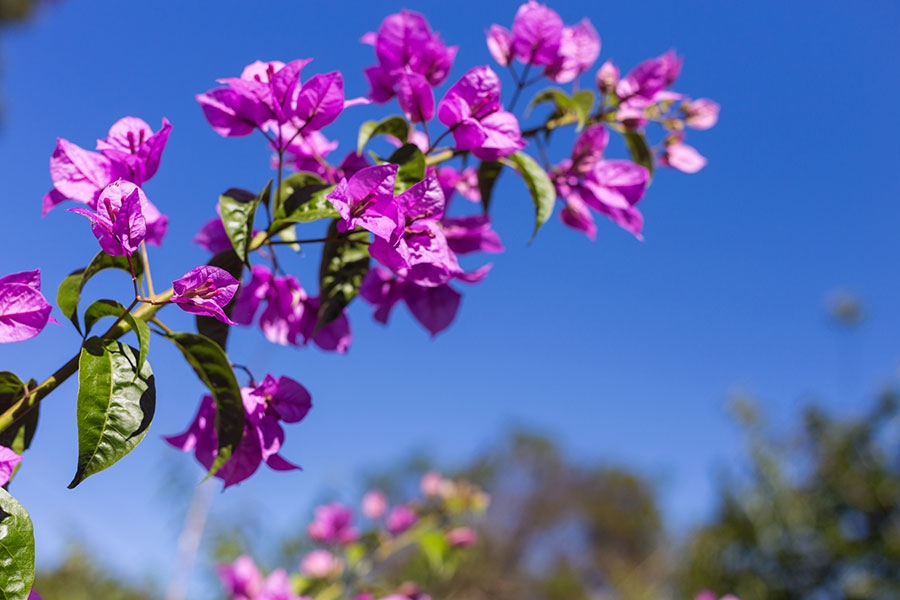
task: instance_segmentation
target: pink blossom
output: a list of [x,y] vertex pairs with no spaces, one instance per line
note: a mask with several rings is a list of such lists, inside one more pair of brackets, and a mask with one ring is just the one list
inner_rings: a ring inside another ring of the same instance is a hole
[[671,167],[683,172],[691,174],[695,173],[702,169],[707,163],[707,159],[700,154],[696,149],[682,142],[683,138],[683,134],[675,134],[668,140],[664,151],[659,157],[659,164],[665,166]]
[[681,108],[685,120],[685,124],[695,129],[703,130],[712,128],[717,123],[720,107],[716,102],[708,99],[698,99],[693,101],[685,102]]
[[5,486],[9,481],[16,466],[21,462],[22,457],[9,448],[0,445],[0,486]]
[[314,514],[314,521],[307,527],[307,533],[313,540],[323,543],[332,543],[349,544],[359,539],[359,531],[352,525],[353,515],[352,509],[336,502],[316,507]]
[[362,500],[362,512],[368,519],[375,520],[380,519],[385,513],[387,509],[387,499],[383,492],[379,490],[371,490],[365,494]]
[[0,343],[24,341],[38,335],[51,319],[50,315],[52,308],[41,293],[40,269],[12,274],[0,278]]
[[326,550],[318,549],[307,553],[303,558],[300,564],[300,571],[305,575],[312,578],[323,579],[340,573],[343,567],[342,561]]
[[446,540],[451,547],[468,548],[474,545],[477,541],[477,535],[475,531],[468,527],[460,527],[450,530],[446,535]]
[[223,309],[231,300],[238,290],[239,282],[229,273],[223,269],[207,265],[193,269],[183,276],[172,283],[174,291],[171,301],[187,312],[200,315],[212,317],[224,323],[231,325],[235,324],[225,313]]
[[393,508],[389,513],[386,519],[385,525],[389,533],[393,535],[398,535],[406,531],[414,525],[418,518],[416,514],[412,509],[405,505],[400,505]]

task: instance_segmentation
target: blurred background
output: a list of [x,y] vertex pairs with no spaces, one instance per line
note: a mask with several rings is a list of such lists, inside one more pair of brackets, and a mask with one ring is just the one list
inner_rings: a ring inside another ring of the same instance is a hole
[[[213,566],[249,548],[268,566],[296,567],[295,543],[317,502],[337,498],[353,503],[370,484],[401,490],[428,468],[468,475],[493,495],[477,555],[450,581],[429,581],[434,597],[503,598],[690,597],[703,587],[748,598],[891,598],[900,596],[900,549],[897,384],[900,289],[896,275],[900,150],[895,98],[900,90],[900,7],[892,0],[846,3],[673,3],[654,0],[636,4],[569,1],[552,5],[568,24],[588,16],[604,41],[601,56],[627,69],[672,47],[686,59],[676,90],[722,104],[718,126],[687,139],[710,161],[696,176],[661,170],[640,206],[646,220],[644,243],[604,222],[594,243],[552,220],[529,246],[533,213],[524,185],[503,179],[491,210],[506,247],[486,281],[467,288],[455,325],[433,340],[400,308],[385,328],[371,321],[371,307],[358,302],[349,310],[355,339],[346,356],[272,346],[254,328],[236,332],[230,348],[234,362],[301,381],[313,394],[314,410],[289,430],[283,454],[305,470],[286,474],[263,470],[233,490],[206,492],[195,460],[165,445],[159,437],[183,431],[195,412],[203,388],[174,349],[155,339],[150,358],[157,374],[158,408],[148,439],[118,465],[67,491],[76,462],[75,385],[70,381],[45,400],[36,436],[11,489],[35,520],[40,590],[45,598],[157,598],[177,575],[175,548],[193,495],[210,497],[209,519],[188,597],[216,597]],[[0,1],[0,191],[6,226],[0,242],[0,274],[40,267],[48,300],[64,276],[87,262],[97,247],[83,219],[59,209],[42,219],[39,202],[51,185],[47,165],[58,136],[89,149],[119,117],[134,114],[156,127],[165,115],[175,126],[158,173],[145,191],[171,219],[166,246],[152,255],[154,278],[167,283],[207,259],[205,251],[188,243],[229,186],[260,190],[272,174],[263,137],[222,139],[209,129],[193,97],[256,60],[315,58],[303,74],[342,70],[350,98],[368,93],[361,70],[374,62],[373,51],[357,40],[401,7],[422,11],[447,43],[461,46],[449,84],[471,66],[491,63],[482,34],[492,22],[509,26],[519,2],[402,3],[373,1],[349,8],[341,3],[119,3],[108,0],[29,3]],[[0,348],[0,368],[41,380],[71,355],[80,340],[71,327],[49,327],[33,341]],[[359,123],[397,109],[360,106],[324,131],[349,151]],[[90,295],[114,294],[130,284],[117,273],[92,280]],[[317,259],[299,257],[288,267],[313,289]],[[166,314],[167,325],[187,330],[192,319]],[[400,565],[395,577],[402,581],[416,565]]]

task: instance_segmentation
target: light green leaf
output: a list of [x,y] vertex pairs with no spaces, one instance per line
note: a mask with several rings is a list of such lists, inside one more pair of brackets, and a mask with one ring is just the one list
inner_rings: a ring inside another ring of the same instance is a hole
[[[128,258],[124,256],[111,256],[101,251],[92,260],[86,268],[77,270],[65,278],[58,288],[57,303],[61,311],[73,324],[81,334],[77,310],[82,291],[88,280],[101,271],[114,268],[122,270],[131,274]],[[139,283],[143,272],[143,262],[139,254],[133,254],[131,260]]]
[[546,172],[533,158],[522,152],[516,152],[508,157],[512,166],[522,175],[534,203],[536,220],[532,240],[536,237],[539,228],[551,217],[555,205],[556,195],[554,186]]
[[419,544],[429,564],[434,571],[441,571],[449,547],[447,542],[443,533],[439,531],[431,531],[421,536]]
[[245,415],[240,389],[228,358],[221,346],[205,336],[189,333],[175,333],[170,337],[182,353],[197,375],[210,391],[216,404],[215,425],[218,442],[218,450],[216,458],[208,473],[208,477],[214,475],[223,464],[231,457],[243,434]]
[[92,336],[84,343],[79,360],[79,387],[77,401],[77,413],[79,448],[78,464],[75,476],[68,487],[72,489],[87,477],[111,466],[125,456],[142,441],[148,431],[155,409],[156,397],[154,376],[148,362],[138,369],[139,351],[116,340],[103,340]]
[[26,600],[33,586],[34,578],[35,545],[34,541],[33,524],[27,512],[17,500],[4,489],[0,488],[0,600]]
[[374,121],[367,121],[361,125],[358,136],[357,154],[361,155],[363,150],[368,142],[374,137],[381,135],[391,135],[396,138],[403,144],[407,141],[409,133],[409,124],[405,118],[396,115],[387,117],[378,122]]

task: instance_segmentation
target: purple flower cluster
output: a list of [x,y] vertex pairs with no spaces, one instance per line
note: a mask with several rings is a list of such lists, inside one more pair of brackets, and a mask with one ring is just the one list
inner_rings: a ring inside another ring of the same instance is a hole
[[416,317],[433,335],[446,328],[453,319],[459,305],[460,295],[447,284],[454,279],[472,283],[481,280],[488,271],[484,268],[472,273],[465,273],[457,261],[457,254],[481,250],[491,252],[502,251],[502,246],[486,215],[453,219],[445,218],[446,197],[437,172],[430,168],[425,178],[397,196],[393,194],[398,165],[387,164],[364,168],[348,179],[343,179],[328,198],[342,218],[337,228],[343,232],[362,227],[375,235],[369,248],[371,256],[385,267],[371,269],[362,284],[359,295],[377,307],[375,318],[382,323],[386,322],[391,309],[400,299],[405,300]]
[[279,151],[283,151],[300,135],[308,135],[323,128],[334,121],[346,106],[342,73],[336,71],[324,74],[316,74],[304,83],[300,81],[301,71],[312,59],[299,59],[286,63],[279,61],[257,61],[245,67],[240,77],[219,79],[226,87],[216,88],[196,96],[206,118],[214,130],[224,137],[246,136],[257,130],[275,135],[269,138]]
[[352,337],[349,321],[344,313],[330,323],[316,330],[319,306],[319,298],[308,296],[296,278],[290,275],[276,276],[265,266],[257,265],[252,268],[250,281],[243,286],[232,313],[235,323],[246,325],[252,324],[261,305],[265,302],[265,306],[259,317],[259,326],[266,338],[275,344],[298,346],[311,341],[323,350],[345,353],[349,347]]
[[[128,185],[118,185],[130,195],[134,187],[138,189],[157,172],[162,154],[172,128],[170,123],[164,117],[160,131],[155,132],[142,120],[135,117],[125,117],[112,126],[107,137],[97,142],[97,152],[87,151],[64,139],[59,139],[50,160],[50,172],[54,188],[43,198],[43,215],[68,198],[86,205],[94,212],[77,210],[91,219],[96,226],[102,220],[114,222],[107,208],[100,205],[101,197],[109,185],[122,181]],[[143,233],[140,237],[151,244],[160,246],[167,230],[168,220],[140,191],[139,196],[140,204],[137,211],[141,214]],[[123,221],[116,232],[123,234],[135,224]],[[123,198],[116,198],[116,209]],[[110,232],[108,227],[100,226]]]
[[602,158],[609,139],[608,131],[601,125],[595,125],[585,129],[577,139],[570,158],[563,161],[551,174],[559,197],[564,201],[565,207],[560,213],[560,218],[566,225],[583,232],[591,239],[595,238],[596,228],[589,208],[603,214],[640,239],[644,218],[635,206],[643,196],[649,181],[649,173],[646,168],[627,160],[606,160]]
[[514,19],[511,31],[499,25],[492,25],[487,34],[487,45],[492,56],[501,66],[508,66],[515,59],[528,65],[544,66],[543,75],[558,83],[569,83],[590,68],[599,56],[601,45],[599,36],[589,20],[585,19],[573,26],[564,26],[562,19],[556,12],[544,5],[531,0],[519,8]]
[[[249,478],[264,461],[270,468],[280,471],[300,469],[278,454],[284,440],[284,432],[278,422],[293,423],[301,421],[312,407],[311,396],[304,386],[287,377],[274,378],[268,374],[260,385],[242,388],[242,397],[245,413],[245,423],[242,439],[231,457],[214,475],[223,480],[226,488]],[[215,460],[217,452],[217,438],[215,428],[215,404],[213,398],[208,395],[203,397],[197,414],[187,430],[181,434],[164,438],[168,443],[186,452],[193,451],[198,461],[209,469]]]

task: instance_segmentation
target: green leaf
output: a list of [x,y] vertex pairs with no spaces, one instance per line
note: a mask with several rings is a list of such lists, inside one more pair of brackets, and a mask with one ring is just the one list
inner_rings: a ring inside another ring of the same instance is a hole
[[[297,233],[296,224],[290,224],[278,232],[279,239],[284,242],[295,242],[299,239]],[[288,243],[287,246],[296,252],[301,252],[301,246],[297,243]]]
[[258,196],[253,196],[251,192],[233,188],[226,191],[219,199],[220,216],[226,232],[236,253],[242,262],[249,264],[248,253],[256,211],[261,201],[268,205],[271,190],[272,180],[270,180],[264,190]]
[[[82,332],[78,319],[77,310],[80,299],[81,293],[88,280],[101,271],[114,268],[119,269],[131,274],[128,258],[124,256],[111,256],[101,251],[92,260],[86,268],[75,271],[65,278],[58,288],[57,303],[61,311],[73,324],[80,333]],[[143,273],[143,262],[139,254],[134,254],[131,258],[138,281]]]
[[0,487],[0,600],[26,600],[33,586],[34,578],[35,545],[34,541],[33,524],[27,512],[17,500],[5,490]]
[[361,155],[364,148],[371,139],[379,135],[391,135],[402,142],[406,142],[409,134],[409,124],[405,118],[396,115],[387,117],[378,122],[374,121],[367,121],[361,125],[358,136],[357,154]]
[[[38,419],[40,402],[29,407],[24,403],[14,416],[15,420],[12,425],[0,433],[0,446],[6,446],[21,456],[29,446],[35,433]],[[25,395],[27,389],[31,389],[38,384],[33,380],[29,381],[27,386],[13,373],[3,370],[0,374],[0,412],[4,412]],[[13,470],[13,477],[21,465],[21,463]]]
[[280,197],[282,201],[275,213],[275,218],[268,231],[270,235],[274,235],[292,224],[310,222],[322,219],[339,217],[338,213],[327,199],[327,195],[336,187],[326,183],[315,174],[306,172],[298,172],[286,178],[282,183]]
[[502,171],[503,165],[500,161],[482,161],[479,165],[477,171],[478,186],[481,198],[482,207],[485,213],[489,212],[493,191],[497,180]]
[[126,307],[116,301],[107,299],[102,299],[92,303],[84,313],[84,320],[85,336],[89,335],[93,327],[99,319],[106,317],[118,317],[124,313],[124,319],[135,333],[139,342],[138,373],[142,369],[148,355],[150,339],[150,330],[145,321],[135,318],[132,313],[126,312]]
[[595,94],[590,90],[582,90],[575,93],[572,97],[574,108],[578,121],[576,130],[581,132],[590,117],[591,111],[593,107],[595,99]]
[[[368,234],[363,230],[361,233],[354,232],[339,241],[329,241],[324,244],[319,273],[320,302],[316,330],[335,320],[356,296],[363,279],[369,269]],[[334,219],[329,226],[327,238],[336,238],[340,235],[337,226],[338,221]],[[356,242],[348,239],[361,240]]]
[[532,239],[536,236],[539,229],[551,216],[555,205],[556,195],[554,185],[545,171],[533,158],[522,152],[516,152],[508,157],[509,161],[523,177],[533,201],[535,208],[536,221]]
[[245,414],[240,389],[228,358],[223,349],[215,342],[204,336],[190,333],[176,333],[170,336],[200,379],[211,392],[216,405],[215,426],[218,442],[218,450],[216,458],[207,475],[212,476],[230,458],[241,439],[244,427]]
[[74,488],[87,477],[112,466],[140,443],[148,431],[155,409],[156,397],[154,376],[148,362],[138,369],[139,351],[116,340],[103,340],[92,336],[84,343],[79,360],[79,387],[77,399],[77,413],[79,448],[78,467],[69,488]]
[[412,186],[425,178],[426,166],[426,162],[425,157],[421,150],[414,144],[407,143],[400,147],[387,159],[387,163],[395,164],[399,165],[398,173],[395,182],[395,194],[399,194],[407,190]]
[[[214,341],[224,350],[226,346],[231,326],[212,317],[197,315],[195,319],[198,333],[207,337]],[[229,273],[239,281],[241,280],[244,266],[234,250],[226,250],[215,255],[207,264],[223,269]],[[230,316],[239,295],[238,292],[223,309],[226,315]]]
[[651,178],[654,171],[654,159],[652,150],[650,149],[645,136],[642,132],[634,131],[624,131],[625,141],[634,162],[648,169]]
[[445,557],[449,547],[445,537],[443,533],[439,531],[431,531],[421,536],[419,544],[429,564],[434,571],[440,571],[443,565]]

